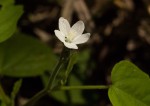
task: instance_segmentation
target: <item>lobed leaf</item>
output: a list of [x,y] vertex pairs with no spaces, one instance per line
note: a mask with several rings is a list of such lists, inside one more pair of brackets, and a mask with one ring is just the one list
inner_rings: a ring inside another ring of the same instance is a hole
[[111,101],[114,106],[149,106],[150,104],[150,79],[148,75],[142,71],[137,67],[135,65],[128,61],[122,61],[120,62],[114,66],[114,67],[111,74],[112,84],[109,89],[108,94]]

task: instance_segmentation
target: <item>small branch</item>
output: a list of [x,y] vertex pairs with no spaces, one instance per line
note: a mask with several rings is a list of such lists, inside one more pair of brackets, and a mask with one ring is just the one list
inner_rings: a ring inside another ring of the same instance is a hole
[[90,85],[86,85],[88,86],[63,86],[58,89],[63,90],[86,90],[99,89],[108,89],[109,87],[110,86],[100,85],[96,86]]
[[53,89],[53,84],[56,78],[56,77],[58,74],[60,70],[60,69],[65,61],[66,61],[68,57],[64,57],[68,55],[67,53],[66,55],[66,50],[68,49],[64,48],[61,55],[60,59],[56,66],[49,79],[47,87],[46,86],[47,91],[49,91]]
[[24,105],[22,106],[33,106],[35,102],[36,102],[41,98],[52,91],[53,89],[53,84],[56,78],[56,77],[58,74],[61,67],[64,62],[64,60],[65,62],[67,58],[68,60],[68,54],[66,53],[67,51],[65,48],[62,52],[60,59],[53,71],[49,79],[48,84],[45,88],[35,95]]
[[36,102],[41,98],[47,94],[47,90],[45,89],[42,90],[35,95],[24,105],[22,106],[33,106],[35,102]]

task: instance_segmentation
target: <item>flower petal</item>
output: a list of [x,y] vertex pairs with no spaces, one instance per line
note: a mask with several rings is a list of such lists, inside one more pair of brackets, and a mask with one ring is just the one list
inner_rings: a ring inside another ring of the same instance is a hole
[[75,44],[81,44],[87,42],[90,37],[90,33],[85,33],[87,34],[83,34],[79,36],[78,36],[75,38],[74,39],[72,42]]
[[77,45],[73,43],[70,43],[64,42],[64,44],[67,48],[74,49],[78,49]]
[[83,21],[79,21],[75,23],[75,24],[70,28],[74,30],[79,34],[77,35],[81,35],[83,32],[85,27]]
[[55,34],[57,37],[61,42],[65,42],[65,37],[63,33],[58,30],[53,31],[55,32]]
[[68,21],[62,17],[60,17],[59,20],[59,30],[65,34],[65,35],[69,35],[68,34],[70,30],[70,25]]

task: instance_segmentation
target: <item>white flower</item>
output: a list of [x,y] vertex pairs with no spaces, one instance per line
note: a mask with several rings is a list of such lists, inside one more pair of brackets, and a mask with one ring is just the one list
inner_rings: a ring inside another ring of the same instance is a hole
[[83,21],[79,21],[75,23],[71,28],[70,25],[68,21],[62,17],[60,17],[59,20],[59,30],[55,30],[55,32],[54,30],[55,34],[61,42],[63,42],[66,47],[72,49],[78,49],[77,44],[81,44],[87,42],[90,36],[90,33],[88,33],[82,34],[84,30],[85,27]]

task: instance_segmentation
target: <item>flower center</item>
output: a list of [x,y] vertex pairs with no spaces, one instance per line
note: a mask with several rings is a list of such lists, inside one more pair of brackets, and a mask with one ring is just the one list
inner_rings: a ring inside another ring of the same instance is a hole
[[65,42],[72,43],[72,42],[75,37],[75,32],[74,31],[70,31],[68,34],[68,35],[65,36]]

